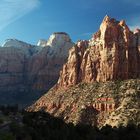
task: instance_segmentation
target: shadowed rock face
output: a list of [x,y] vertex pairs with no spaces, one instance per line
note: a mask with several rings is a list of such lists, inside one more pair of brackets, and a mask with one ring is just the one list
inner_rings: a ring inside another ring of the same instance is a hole
[[69,55],[67,63],[64,65],[62,70],[60,73],[60,77],[57,84],[58,88],[63,87],[68,87],[72,85],[74,85],[80,82],[92,82],[96,81],[101,82],[99,81],[118,80],[122,80],[130,78],[135,78],[140,76],[140,54],[139,50],[140,44],[140,30],[137,29],[134,33],[130,31],[128,27],[125,22],[126,21],[117,21],[107,16],[103,19],[103,21],[98,32],[94,34],[92,39],[88,41],[88,47],[84,47],[86,46],[84,43],[80,42],[76,45],[69,51]]
[[2,94],[2,99],[5,94],[2,92],[10,92],[12,93],[18,91],[25,91],[27,88],[25,82],[26,84],[26,78],[27,64],[30,57],[32,53],[31,51],[33,48],[33,46],[23,42],[17,40],[9,39],[11,40],[6,40],[6,41],[0,49],[0,94]]
[[17,103],[22,104],[26,104],[26,100],[30,104],[32,100],[37,98],[42,94],[50,89],[57,81],[59,76],[59,72],[63,65],[66,61],[68,56],[68,52],[70,48],[74,45],[71,40],[68,34],[64,33],[55,33],[50,36],[50,37],[48,41],[39,41],[38,46],[34,46],[21,41],[20,41],[13,39],[6,40],[2,47],[0,47],[0,94],[2,97],[0,101],[1,104],[7,103],[8,104],[13,104]]

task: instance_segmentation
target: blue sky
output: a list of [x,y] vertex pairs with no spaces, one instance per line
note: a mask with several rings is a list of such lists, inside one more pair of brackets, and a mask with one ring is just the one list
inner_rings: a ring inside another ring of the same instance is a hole
[[97,31],[104,16],[108,15],[115,18],[119,20],[125,19],[130,28],[133,29],[140,26],[140,0],[27,0],[29,1],[21,0],[0,0],[0,45],[4,42],[5,39],[14,38],[28,42],[33,44],[37,43],[39,39],[48,39],[50,35],[54,32],[60,31],[67,32],[71,37],[73,41],[80,39],[90,39],[91,34]]

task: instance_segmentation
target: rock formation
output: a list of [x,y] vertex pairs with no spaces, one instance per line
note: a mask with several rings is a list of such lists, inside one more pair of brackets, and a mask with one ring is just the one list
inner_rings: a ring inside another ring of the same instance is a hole
[[99,81],[97,82],[103,81],[116,80],[120,79],[122,80],[130,78],[135,78],[140,76],[140,58],[139,54],[140,40],[140,30],[137,29],[134,33],[130,31],[124,20],[120,21],[116,21],[116,20],[107,16],[103,19],[103,21],[98,32],[94,34],[91,40],[89,40],[89,44],[88,47],[84,47],[87,45],[81,43],[76,45],[70,50],[69,55],[68,62],[63,66],[57,86],[60,88],[61,87],[68,87],[72,85],[74,85],[80,82],[90,82]]
[[26,105],[27,101],[30,103],[35,99],[36,99],[42,94],[51,88],[57,81],[59,76],[59,72],[63,65],[66,61],[68,56],[68,52],[70,48],[74,45],[71,40],[68,34],[60,32],[51,35],[48,41],[39,41],[38,46],[34,46],[18,40],[14,39],[10,39],[5,41],[5,42],[0,49],[0,95],[2,95],[2,97],[0,101],[1,104],[13,104],[17,103]]
[[51,35],[48,41],[39,42],[38,44],[42,45],[43,46],[42,50],[31,57],[28,64],[28,81],[30,85],[34,91],[40,90],[44,92],[51,88],[57,81],[59,77],[59,73],[62,68],[63,64],[65,63],[68,56],[68,52],[70,48],[74,45],[71,40],[67,33],[60,32]]
[[[50,113],[54,116],[61,117],[67,122],[72,122],[76,124],[80,122],[92,125],[102,126],[106,124],[109,124],[113,126],[126,125],[130,122],[137,124],[140,122],[140,118],[139,89],[140,80],[135,79],[140,77],[140,30],[138,29],[133,32],[129,29],[124,20],[120,21],[116,21],[115,19],[105,16],[98,32],[94,34],[92,38],[88,41],[79,41],[70,49],[68,58],[67,63],[64,64],[62,70],[61,70],[59,79],[57,83],[47,94],[43,96],[34,104],[27,109],[29,111],[38,111],[43,110]],[[136,80],[129,80],[134,79]]]
[[1,48],[0,46],[0,93],[3,94],[3,92],[16,92],[17,90],[22,91],[26,90],[25,84],[26,82],[26,68],[28,60],[31,55],[31,51],[33,47],[33,46],[30,45],[26,43],[16,40],[11,39],[6,41]]

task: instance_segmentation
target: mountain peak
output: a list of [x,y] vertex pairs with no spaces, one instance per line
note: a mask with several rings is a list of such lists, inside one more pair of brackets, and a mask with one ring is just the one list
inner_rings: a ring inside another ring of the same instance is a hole
[[44,47],[49,46],[53,48],[56,48],[60,47],[65,46],[66,43],[71,43],[72,42],[69,35],[67,33],[63,32],[54,32],[49,38],[48,40],[42,39],[41,39],[38,41],[37,46],[41,46]]
[[39,46],[46,47],[47,45],[47,40],[44,39],[40,39],[37,44],[37,46]]
[[101,24],[102,25],[106,26],[111,25],[115,25],[119,23],[115,18],[112,18],[107,15],[106,15],[103,20]]
[[6,39],[2,46],[3,47],[12,47],[19,48],[23,47],[28,48],[29,46],[29,48],[33,46],[25,42],[15,39]]
[[126,24],[125,20],[121,20],[119,24],[123,26],[126,26]]
[[110,21],[111,18],[107,15],[106,15],[103,20],[104,21]]
[[69,35],[67,33],[63,32],[56,32],[52,34],[49,38],[46,45],[54,48],[57,47],[55,48],[61,47],[66,45],[63,44],[70,43],[72,42]]
[[54,34],[67,35],[67,36],[69,35],[65,32],[56,32],[52,33]]

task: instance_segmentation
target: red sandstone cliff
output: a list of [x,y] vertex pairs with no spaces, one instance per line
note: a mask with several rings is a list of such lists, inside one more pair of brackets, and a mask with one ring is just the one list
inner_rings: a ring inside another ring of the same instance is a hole
[[[106,16],[103,21],[98,32],[94,34],[90,41],[78,41],[76,45],[70,49],[67,63],[64,64],[59,79],[57,83],[48,93],[43,96],[34,104],[27,109],[29,111],[38,111],[43,110],[49,113],[54,116],[61,117],[67,122],[79,123],[79,122],[92,125],[102,126],[106,124],[109,124],[113,126],[118,126],[121,124],[126,125],[130,122],[137,124],[140,120],[139,98],[140,80],[135,78],[139,78],[140,76],[140,34],[140,30],[138,29],[134,32],[130,31],[130,30],[124,21],[117,21],[107,16]],[[135,79],[130,81],[130,77]],[[125,79],[129,79],[129,80],[123,81]],[[118,80],[122,80],[121,82]]]
[[116,20],[107,16],[105,16],[102,23],[101,23],[99,31],[93,35],[93,38],[87,42],[83,41],[79,42],[69,51],[69,55],[67,63],[64,65],[62,70],[60,73],[60,77],[57,84],[57,88],[64,87],[68,87],[72,85],[74,85],[80,82],[106,81],[111,80],[135,78],[140,76],[140,65],[139,67],[140,61],[140,54],[139,50],[140,44],[140,30],[138,29],[134,32],[130,31],[124,20],[120,21],[116,21]]

